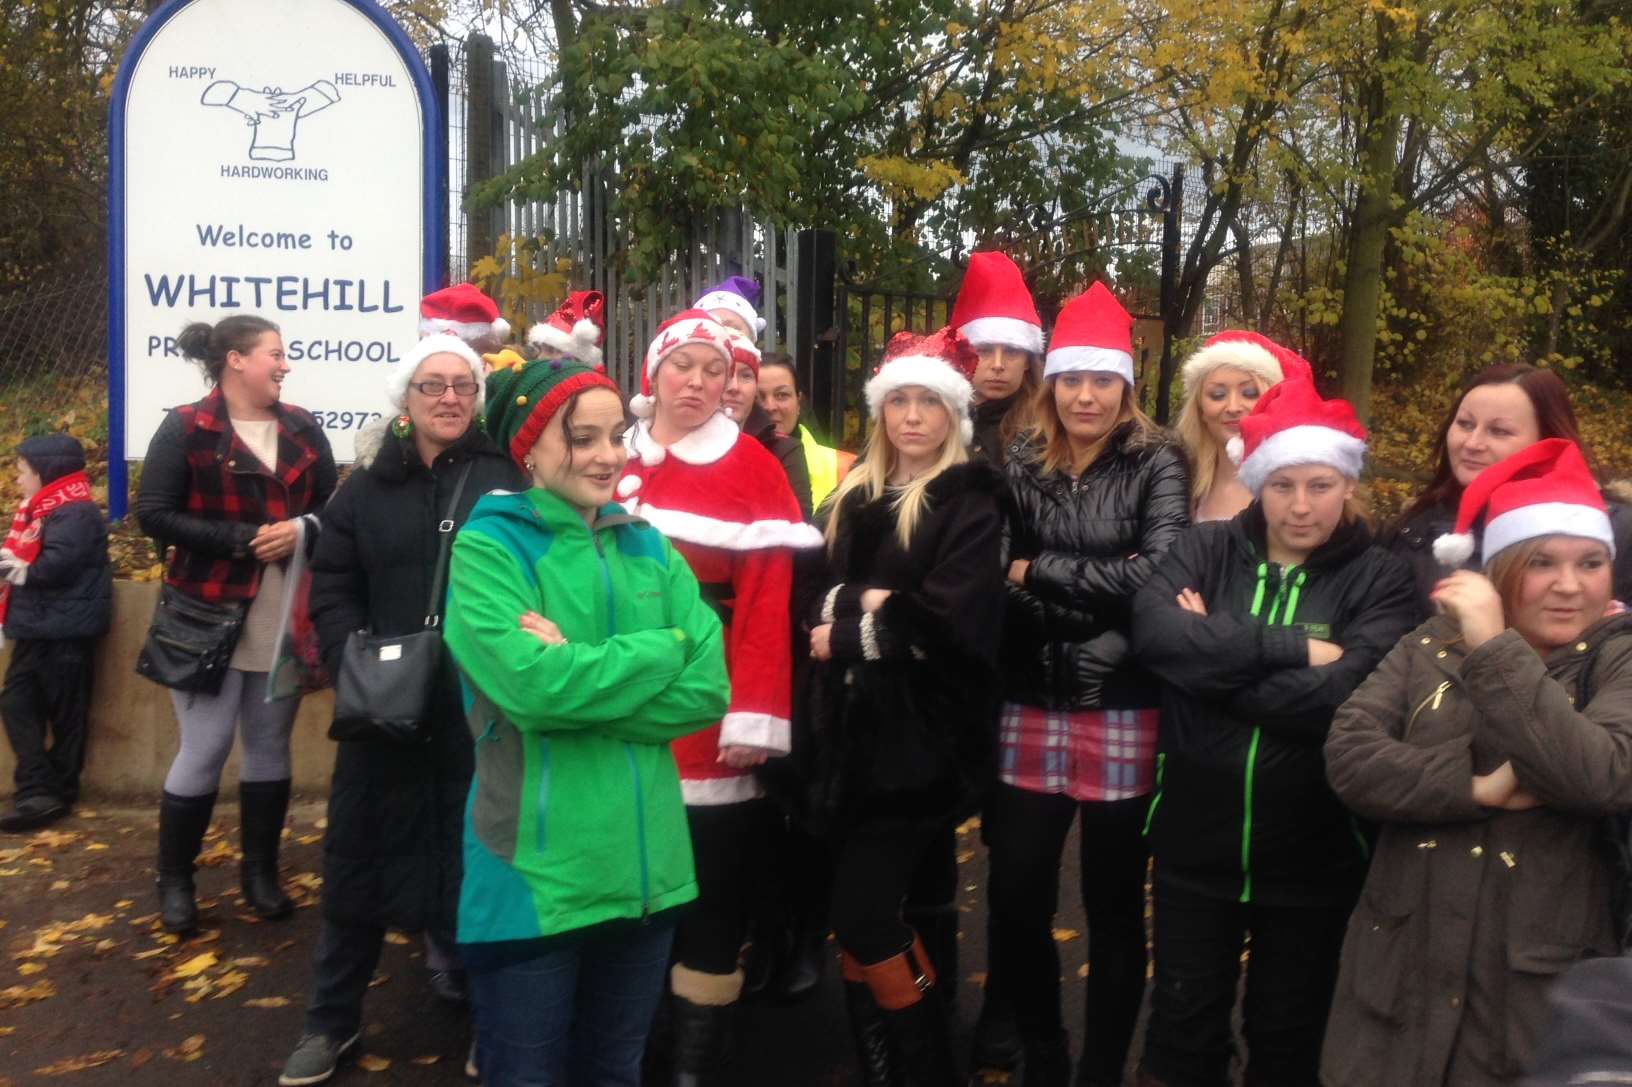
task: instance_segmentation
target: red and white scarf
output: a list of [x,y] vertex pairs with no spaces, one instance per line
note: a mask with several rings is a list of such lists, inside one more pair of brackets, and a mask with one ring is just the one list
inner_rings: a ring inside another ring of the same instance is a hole
[[[3,548],[25,563],[32,563],[42,550],[43,519],[48,513],[72,503],[93,501],[89,479],[83,471],[68,473],[46,484],[19,508],[4,541]],[[0,578],[0,627],[4,624],[12,585]]]

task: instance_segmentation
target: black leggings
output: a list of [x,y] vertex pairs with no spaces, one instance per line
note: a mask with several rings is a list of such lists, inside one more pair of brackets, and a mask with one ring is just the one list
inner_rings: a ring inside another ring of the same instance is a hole
[[836,849],[833,885],[832,924],[841,947],[863,964],[876,964],[901,953],[912,940],[915,929],[902,918],[904,908],[908,915],[936,910],[955,900],[957,879],[955,830],[952,826],[880,830],[863,826],[848,836]]
[[738,968],[740,952],[745,939],[749,917],[759,903],[770,861],[769,845],[774,813],[766,799],[719,805],[694,805],[686,807],[700,897],[685,910],[676,929],[674,960],[689,969],[713,975],[733,974]]
[[1081,893],[1088,924],[1087,1032],[1083,1050],[1084,1082],[1120,1083],[1145,988],[1147,961],[1144,913],[1147,852],[1141,829],[1149,798],[1080,803],[1062,795],[1040,794],[999,783],[987,803],[983,826],[990,853],[989,899],[992,973],[1001,971],[1000,988],[1012,1002],[1020,1030],[1029,1040],[1050,1041],[1062,1033],[1059,957],[1052,931],[1059,893],[1060,857],[1072,822],[1080,813]]

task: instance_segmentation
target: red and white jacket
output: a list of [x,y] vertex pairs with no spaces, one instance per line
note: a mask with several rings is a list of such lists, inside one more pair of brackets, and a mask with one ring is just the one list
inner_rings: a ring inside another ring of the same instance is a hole
[[791,748],[790,708],[792,675],[789,608],[792,585],[792,550],[822,546],[820,531],[801,520],[800,509],[780,463],[754,438],[742,434],[732,420],[720,413],[667,449],[651,439],[649,419],[638,422],[625,436],[630,457],[617,494],[628,511],[643,518],[669,538],[694,571],[706,597],[719,605],[725,626],[726,659],[732,687],[728,713],[720,723],[672,743],[687,805],[717,805],[751,799],[763,793],[752,771],[736,769],[718,761],[721,745],[747,745],[785,755]]

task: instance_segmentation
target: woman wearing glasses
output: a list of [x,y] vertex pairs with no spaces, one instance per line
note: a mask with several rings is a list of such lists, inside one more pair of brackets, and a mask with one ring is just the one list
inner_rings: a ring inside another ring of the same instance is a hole
[[[445,654],[436,681],[431,740],[422,746],[352,740],[338,743],[324,846],[323,926],[314,958],[314,982],[301,1038],[279,1081],[287,1086],[324,1082],[360,1034],[363,996],[373,975],[387,927],[427,932],[443,946],[452,948],[461,877],[463,807],[473,772],[472,741],[465,722],[457,673]],[[421,629],[441,538],[438,528],[468,467],[453,520],[461,525],[478,499],[492,489],[520,490],[526,483],[518,468],[476,425],[483,406],[483,364],[469,345],[450,335],[433,335],[421,340],[388,379],[387,395],[399,411],[371,449],[360,440],[357,466],[325,511],[323,536],[313,560],[312,614],[331,674],[337,675],[341,651],[350,631],[366,629],[387,637]]]

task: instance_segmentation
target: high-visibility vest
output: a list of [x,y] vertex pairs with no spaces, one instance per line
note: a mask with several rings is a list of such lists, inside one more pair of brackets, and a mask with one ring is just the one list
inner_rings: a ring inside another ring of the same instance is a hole
[[800,441],[804,449],[811,488],[812,508],[819,508],[823,501],[835,488],[854,463],[855,455],[844,451],[820,445],[806,427],[800,424],[798,428]]

